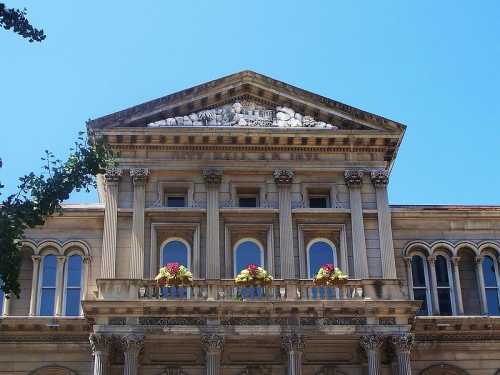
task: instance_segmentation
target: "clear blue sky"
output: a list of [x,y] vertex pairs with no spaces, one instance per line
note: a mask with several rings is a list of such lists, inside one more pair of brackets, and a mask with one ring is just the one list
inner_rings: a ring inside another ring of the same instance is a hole
[[[490,1],[299,1],[23,1],[5,0],[10,7],[27,7],[33,24],[42,27],[48,37],[42,44],[30,44],[13,33],[0,30],[0,130],[0,153],[5,165],[0,171],[0,181],[6,184],[5,193],[14,192],[18,176],[40,168],[43,150],[48,148],[63,158],[87,118],[94,118],[210,80],[245,69],[250,69],[362,109],[405,123],[409,126],[390,180],[390,203],[414,204],[500,204],[500,1]],[[95,195],[73,194],[72,201],[87,202],[96,200]]]

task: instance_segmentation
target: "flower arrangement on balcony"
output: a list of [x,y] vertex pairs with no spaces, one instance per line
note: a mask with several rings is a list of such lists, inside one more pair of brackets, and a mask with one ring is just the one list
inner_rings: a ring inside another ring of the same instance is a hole
[[254,264],[249,264],[245,269],[241,270],[234,280],[236,285],[241,286],[266,286],[272,283],[273,279],[269,272],[263,268]]
[[339,268],[332,264],[323,264],[320,268],[313,281],[315,285],[328,286],[341,286],[346,284],[348,280],[348,276],[344,273]]
[[191,272],[184,266],[176,262],[168,263],[160,269],[158,274],[155,278],[156,282],[161,286],[187,286],[191,285],[193,280],[193,276]]

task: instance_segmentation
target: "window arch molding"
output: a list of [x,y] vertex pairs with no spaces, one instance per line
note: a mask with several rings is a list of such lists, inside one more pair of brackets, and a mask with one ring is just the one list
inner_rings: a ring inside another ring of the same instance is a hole
[[79,374],[75,371],[69,368],[64,366],[52,365],[48,365],[46,366],[40,367],[36,369],[29,372],[29,375],[43,375],[47,374],[62,375],[77,375]]
[[236,275],[242,270],[238,270],[237,263],[237,251],[240,245],[241,245],[246,242],[250,242],[256,244],[259,250],[260,254],[260,266],[265,267],[264,247],[263,246],[260,242],[260,241],[254,238],[248,237],[246,238],[242,238],[240,239],[234,244],[233,249],[233,269],[234,275]]
[[461,241],[455,245],[454,250],[454,256],[460,256],[460,253],[465,249],[471,251],[472,251],[475,256],[479,256],[480,253],[478,247],[473,242],[467,241]]
[[333,261],[332,263],[338,266],[338,262],[337,249],[336,245],[330,240],[326,238],[322,237],[316,237],[318,238],[311,239],[308,243],[306,247],[306,257],[307,273],[309,278],[313,278],[315,276],[310,273],[311,262],[310,251],[312,246],[317,243],[325,243],[330,246],[330,247],[332,251],[332,257]]
[[432,253],[431,247],[426,243],[421,241],[412,241],[406,245],[404,252],[403,251],[404,256],[409,257],[413,256],[416,253],[423,254],[424,258],[425,258],[431,255]]
[[455,246],[451,243],[447,241],[436,241],[438,242],[434,242],[431,246],[431,255],[434,256],[445,254],[447,255],[445,256],[451,257],[456,255],[456,251]]
[[488,253],[492,254],[495,258],[499,258],[500,256],[500,246],[493,242],[481,242],[478,247],[477,249],[478,253],[478,255],[482,255]]
[[191,269],[192,260],[191,257],[191,250],[192,252],[191,246],[188,241],[181,237],[169,237],[160,244],[159,251],[160,267],[164,266],[163,265],[163,253],[165,248],[169,243],[177,241],[182,243],[186,248],[187,256],[187,262],[188,264],[186,265],[188,269]]

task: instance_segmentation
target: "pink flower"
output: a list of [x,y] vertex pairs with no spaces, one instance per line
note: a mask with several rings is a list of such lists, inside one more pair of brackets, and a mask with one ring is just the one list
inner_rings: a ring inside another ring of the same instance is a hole
[[258,266],[255,264],[249,264],[247,267],[248,270],[251,274],[253,277],[257,272]]
[[180,266],[181,265],[177,262],[173,262],[171,263],[167,263],[165,266],[168,272],[174,275],[178,273]]
[[335,267],[335,265],[333,264],[325,264],[320,267],[323,268],[326,272],[330,273],[330,272],[334,271]]

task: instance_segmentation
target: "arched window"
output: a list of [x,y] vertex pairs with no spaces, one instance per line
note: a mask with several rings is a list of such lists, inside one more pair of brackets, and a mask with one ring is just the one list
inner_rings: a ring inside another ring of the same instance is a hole
[[336,253],[334,244],[331,241],[323,239],[318,239],[311,242],[307,248],[308,274],[308,278],[313,278],[317,273],[322,265],[327,264],[336,264]]
[[41,286],[39,315],[44,316],[52,316],[54,313],[56,290],[56,283],[57,261],[56,256],[52,254],[43,257],[42,264]]
[[81,255],[74,254],[69,256],[66,263],[65,297],[65,316],[76,316],[80,315],[80,307],[82,284],[82,266],[83,264]]
[[163,247],[161,256],[162,262],[162,266],[167,263],[176,262],[190,269],[190,260],[189,247],[188,243],[183,240],[179,239],[169,239]]
[[422,300],[422,305],[417,315],[429,315],[429,303],[430,295],[428,285],[429,285],[426,264],[422,255],[413,255],[411,259],[412,283],[413,296],[414,300]]
[[499,301],[498,290],[498,283],[497,278],[496,265],[494,261],[491,256],[487,255],[483,259],[482,263],[484,282],[485,291],[488,309],[488,313],[491,315],[500,315]]
[[264,266],[264,254],[262,246],[256,240],[250,239],[244,239],[237,242],[235,246],[234,253],[234,273],[236,276],[239,272],[250,264],[255,264],[259,266]]
[[437,291],[439,306],[440,315],[449,316],[454,314],[453,303],[453,294],[450,281],[451,270],[450,265],[448,260],[445,256],[441,255],[437,255],[435,260],[436,282]]

